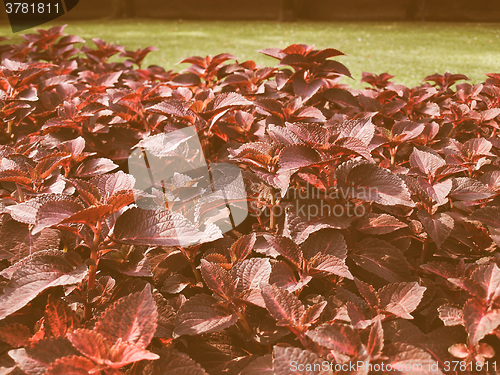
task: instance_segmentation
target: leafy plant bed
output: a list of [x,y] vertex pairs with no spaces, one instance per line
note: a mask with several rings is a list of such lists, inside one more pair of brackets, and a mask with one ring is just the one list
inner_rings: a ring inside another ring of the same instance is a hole
[[[392,76],[364,73],[367,89],[357,90],[338,83],[350,70],[332,58],[343,54],[335,49],[317,50],[305,44],[261,51],[279,61],[275,67],[260,67],[251,61],[240,62],[228,54],[184,59],[190,66],[180,73],[140,64],[151,48],[133,51],[95,39],[95,48],[80,46],[81,38],[64,34],[62,26],[25,35],[22,44],[0,44],[0,193],[0,254],[1,258],[0,331],[2,372],[14,374],[345,374],[497,374],[500,331],[500,205],[500,141],[497,135],[500,111],[500,74],[490,74],[483,84],[469,85],[465,75],[435,74],[426,78],[421,86],[410,88],[389,82]],[[194,166],[204,167],[212,177],[206,186]],[[228,172],[237,169],[243,185]]]

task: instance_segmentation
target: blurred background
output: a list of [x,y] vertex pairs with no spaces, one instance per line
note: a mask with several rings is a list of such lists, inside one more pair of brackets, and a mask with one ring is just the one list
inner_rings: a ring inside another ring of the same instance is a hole
[[[363,71],[378,74],[385,72],[395,76],[393,82],[408,85],[419,85],[427,75],[446,72],[466,74],[474,84],[486,80],[485,73],[500,72],[500,0],[236,0],[80,0],[76,7],[60,18],[34,28],[47,28],[57,25],[67,25],[66,33],[80,36],[92,47],[92,39],[97,38],[133,49],[140,47],[155,46],[158,50],[148,55],[144,62],[145,66],[152,64],[178,71],[188,67],[178,62],[192,55],[204,56],[231,52],[239,61],[254,60],[260,65],[274,66],[276,61],[256,51],[266,48],[282,48],[295,43],[314,45],[318,48],[336,48],[346,53],[338,59],[350,69],[353,77],[344,82],[357,88],[364,86],[360,81]],[[7,36],[17,43],[22,40],[21,34],[35,31],[32,29],[13,34],[8,22],[7,15],[0,4],[0,36]]]
[[500,21],[500,0],[382,0],[376,1],[368,0],[207,0],[81,0],[76,8],[66,15],[65,19],[96,19],[105,17],[120,18],[150,18],[200,20],[270,20],[293,21],[299,20],[332,21],[392,21],[415,20],[440,21],[489,22]]

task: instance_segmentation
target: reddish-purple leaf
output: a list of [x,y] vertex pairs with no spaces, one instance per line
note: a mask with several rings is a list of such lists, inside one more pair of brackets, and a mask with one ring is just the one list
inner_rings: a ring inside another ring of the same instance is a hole
[[302,325],[309,326],[315,323],[320,317],[327,305],[327,301],[323,301],[309,307],[304,314],[301,319],[300,324]]
[[306,335],[316,343],[326,348],[348,355],[355,355],[359,346],[359,338],[350,326],[326,323],[313,330],[308,331]]
[[445,375],[440,369],[436,360],[431,354],[422,349],[412,345],[403,343],[395,343],[386,347],[383,354],[389,358],[384,361],[387,369],[389,363],[393,369],[398,369],[399,375]]
[[86,329],[77,329],[72,332],[68,332],[67,337],[71,343],[80,353],[98,363],[103,363],[105,359],[109,356],[110,344],[100,333]]
[[420,151],[419,149],[415,148],[410,156],[409,160],[411,167],[417,168],[423,174],[427,176],[434,176],[438,168],[445,166],[446,164],[445,160],[441,158],[441,157],[425,151]]
[[260,283],[268,284],[272,270],[270,261],[266,258],[250,258],[239,263],[233,267],[232,272],[233,277],[238,280],[237,287],[239,294],[242,295],[244,300],[265,308],[265,304],[260,291]]
[[355,251],[351,254],[351,258],[362,268],[390,282],[395,282],[404,281],[409,273],[410,268],[405,256],[399,249],[382,240],[374,238],[367,238],[357,244]]
[[393,126],[391,130],[392,136],[393,139],[398,142],[406,142],[413,139],[418,137],[423,131],[425,127],[424,124],[410,121],[397,121]]
[[316,164],[321,161],[321,157],[317,151],[310,147],[305,145],[292,145],[283,148],[280,152],[278,162],[280,170],[284,171],[297,170],[301,168]]
[[120,339],[121,341],[135,344],[138,348],[146,348],[154,336],[157,326],[157,321],[158,315],[155,302],[151,292],[151,286],[148,284],[142,291],[123,297],[112,305],[101,315],[95,325],[94,330],[113,343]]
[[331,274],[347,278],[352,280],[353,277],[344,261],[334,256],[327,254],[320,254],[312,259],[309,264],[309,275],[313,276],[317,275],[322,276],[332,275]]
[[[297,74],[292,80],[294,92],[296,95],[302,97],[304,102],[311,98],[323,85],[322,79],[315,79],[309,82],[307,82],[304,78]],[[281,61],[282,65],[286,58]]]
[[299,324],[301,316],[305,313],[305,309],[302,303],[294,294],[273,285],[261,284],[262,295],[265,302],[266,308],[272,317],[277,321],[277,325],[287,325],[294,326]]
[[252,234],[245,235],[241,237],[235,242],[234,242],[229,251],[231,257],[231,261],[235,264],[242,261],[249,255],[252,250],[254,246],[256,241],[256,237],[255,233],[250,233]]
[[12,266],[2,271],[0,274],[10,280],[6,283],[0,295],[0,320],[22,308],[39,294],[48,288],[58,286],[76,284],[82,281],[87,272],[87,266],[80,263],[79,257],[73,253],[66,253],[56,250],[45,250],[33,254],[23,259]]
[[419,285],[417,282],[408,283],[390,284],[377,291],[380,297],[381,306],[384,310],[404,319],[413,319],[413,316],[409,314],[416,309],[420,303],[427,288]]
[[186,354],[180,352],[174,349],[168,348],[164,348],[158,352],[160,358],[153,362],[149,362],[145,367],[141,373],[144,375],[164,375],[166,374],[171,375],[208,375],[203,368]]
[[477,180],[471,178],[465,177],[461,177],[459,178],[453,178],[452,180],[453,184],[449,196],[454,199],[464,201],[473,201],[486,199],[491,197],[495,194],[486,185]]
[[126,211],[117,219],[113,233],[115,238],[121,242],[140,245],[173,246],[189,246],[205,242],[210,242],[222,237],[220,229],[213,224],[207,226],[206,231],[201,231],[179,213],[169,211],[164,209],[146,210],[134,207]]
[[215,332],[226,328],[236,323],[238,319],[237,314],[230,311],[226,311],[223,307],[217,305],[217,300],[209,295],[203,294],[197,294],[184,303],[178,312],[176,317],[173,335],[174,338],[184,335],[198,335],[204,333]]
[[382,214],[370,213],[358,221],[357,225],[357,229],[364,233],[377,235],[390,233],[397,230],[408,226],[395,217],[391,215],[387,214]]
[[272,266],[272,271],[269,280],[270,284],[277,286],[290,292],[293,292],[301,288],[309,282],[313,278],[310,276],[305,276],[298,281],[293,269],[287,263],[283,261],[276,261]]
[[303,256],[301,249],[297,245],[296,243],[289,238],[280,236],[265,234],[263,236],[266,240],[278,253],[291,262],[297,267],[301,267]]
[[17,221],[5,218],[5,219],[0,225],[0,251],[4,252],[4,256],[14,263],[27,256],[38,251],[55,248],[59,248],[60,240],[61,235],[59,231],[55,229],[47,228],[41,232],[35,235],[32,234],[28,226]]
[[65,337],[67,332],[69,332],[78,327],[79,323],[79,319],[75,312],[71,310],[67,304],[60,299],[57,299],[51,295],[49,295],[48,302],[45,309],[44,320],[44,329],[47,336],[61,337]]
[[468,218],[470,220],[476,220],[482,223],[495,228],[500,228],[500,207],[494,206],[488,206],[486,207],[480,208],[473,212]]
[[96,366],[92,361],[84,357],[80,356],[69,356],[67,357],[59,358],[50,365],[44,375],[88,375]]
[[448,304],[446,304],[439,307],[438,310],[439,317],[443,322],[445,326],[465,325],[465,323],[462,309]]
[[135,178],[131,175],[120,171],[118,172],[105,174],[96,176],[90,179],[90,183],[96,186],[102,198],[106,199],[112,196],[118,192],[124,190],[128,191],[133,190],[135,183]]
[[59,358],[76,355],[77,353],[66,338],[53,338],[49,339],[44,339],[24,348],[22,348],[8,351],[9,356],[14,359],[22,371],[30,375],[41,375],[45,374],[48,367]]
[[60,200],[44,203],[38,209],[36,213],[36,221],[35,226],[32,230],[32,234],[36,234],[48,227],[58,224],[84,208],[82,205],[75,201],[70,199],[63,199]]
[[334,375],[328,368],[325,370],[323,365],[324,360],[314,353],[308,350],[304,350],[296,347],[285,347],[275,345],[273,351],[273,361],[274,375],[303,375],[306,370],[308,375]]
[[477,344],[482,338],[491,333],[500,325],[500,309],[489,309],[486,305],[471,297],[466,303],[463,310],[466,330],[467,330],[470,344],[473,345]]
[[30,329],[26,326],[21,324],[15,323],[10,324],[6,325],[0,327],[0,341],[2,341],[14,348],[25,346],[28,342],[31,336]]
[[329,229],[327,228],[313,233],[302,243],[301,248],[305,258],[310,259],[319,254],[326,254],[334,256],[344,261],[347,256],[347,246],[344,238],[340,231],[333,229]]
[[425,211],[418,211],[417,216],[418,216],[426,231],[439,249],[443,243],[448,237],[452,231],[454,227],[454,220],[449,214],[445,213],[438,213],[431,215]]
[[234,295],[236,287],[236,281],[232,278],[230,273],[226,270],[217,264],[212,263],[202,259],[201,262],[201,273],[207,287],[220,296],[224,298],[229,299]]
[[365,300],[371,308],[378,308],[380,305],[380,300],[379,296],[377,292],[373,286],[362,281],[356,278],[354,280],[356,284],[358,290],[361,295]]
[[368,340],[367,348],[372,358],[376,358],[380,356],[384,347],[384,334],[382,326],[381,319],[376,319],[375,322],[371,328]]
[[500,297],[500,269],[495,263],[491,263],[486,265],[479,265],[477,269],[474,270],[470,277],[472,281],[474,281],[484,290],[485,294],[485,299],[488,303],[493,302]]
[[78,178],[88,178],[104,174],[112,171],[119,167],[109,159],[103,158],[97,158],[95,159],[89,159],[85,161],[81,164],[79,166],[75,171],[74,176]]
[[411,200],[407,187],[401,179],[387,170],[378,167],[372,164],[353,161],[354,162],[347,162],[339,166],[336,171],[338,186],[342,194],[369,202],[373,202],[385,205],[400,205],[412,207],[416,204]]

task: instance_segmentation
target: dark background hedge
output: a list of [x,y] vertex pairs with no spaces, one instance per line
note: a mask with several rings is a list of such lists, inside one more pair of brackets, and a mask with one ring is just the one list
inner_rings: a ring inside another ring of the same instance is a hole
[[[345,21],[407,20],[450,21],[468,21],[473,22],[482,21],[491,22],[500,21],[500,0],[383,0],[377,1],[367,0],[212,0],[81,0],[76,8],[63,17],[67,19],[97,19],[107,17],[130,17],[147,18],[213,20],[249,20],[253,19],[270,20],[300,20]],[[5,11],[0,19],[6,20]]]

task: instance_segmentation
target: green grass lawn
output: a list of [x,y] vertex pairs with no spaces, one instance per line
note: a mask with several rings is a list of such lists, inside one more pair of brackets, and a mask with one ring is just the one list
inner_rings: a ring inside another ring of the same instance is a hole
[[[462,73],[468,75],[474,83],[485,80],[484,73],[500,72],[500,24],[428,23],[343,23],[311,22],[289,23],[265,22],[215,22],[142,20],[126,21],[100,20],[88,22],[70,21],[65,32],[78,35],[87,40],[98,38],[132,48],[153,45],[160,49],[149,55],[144,63],[161,65],[166,69],[181,70],[183,65],[175,65],[186,56],[214,54],[225,52],[232,53],[240,59],[252,59],[263,65],[274,65],[274,60],[260,54],[255,50],[271,47],[284,47],[293,43],[313,44],[318,48],[334,47],[349,55],[338,59],[352,71],[354,79],[351,84],[360,88],[359,80],[363,71],[378,73],[387,72],[396,76],[392,81],[408,85],[417,85],[425,76],[438,72]],[[0,35],[13,35],[7,25],[0,25]]]

